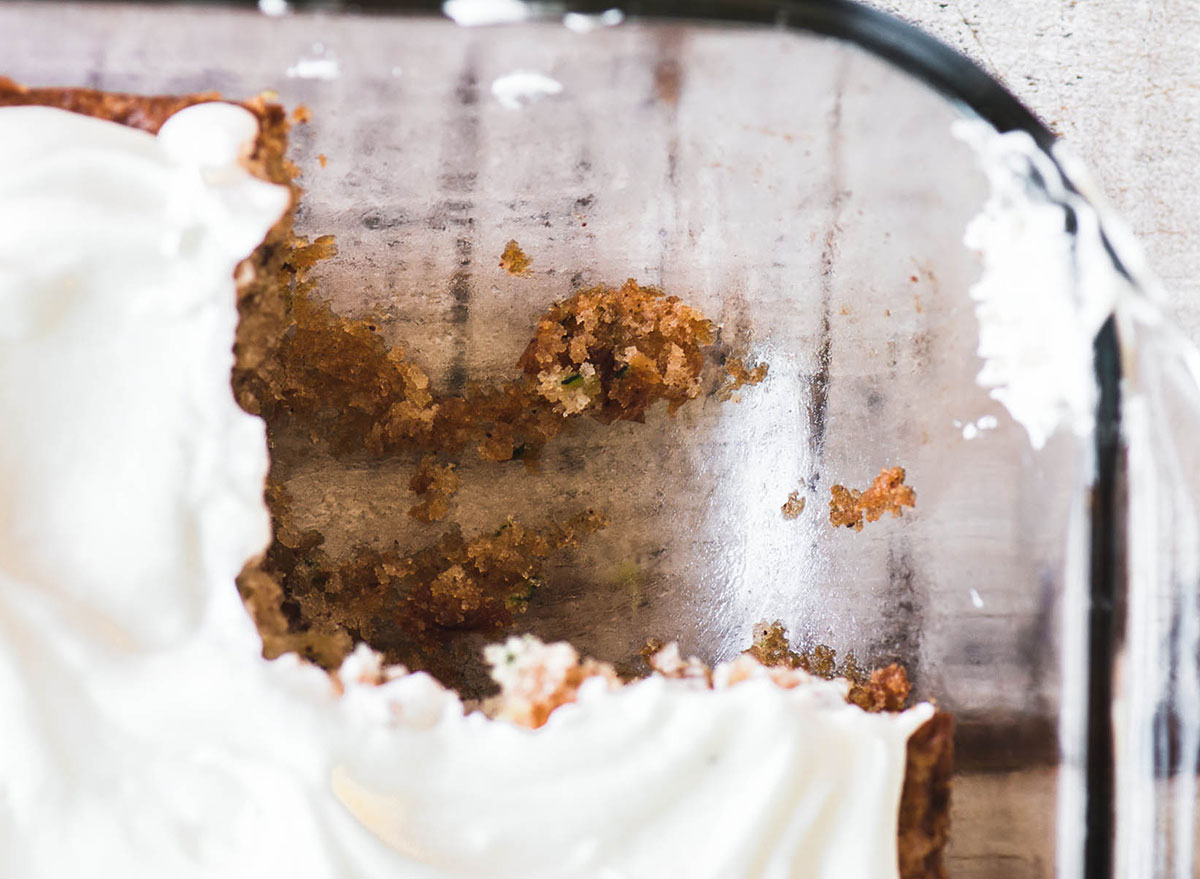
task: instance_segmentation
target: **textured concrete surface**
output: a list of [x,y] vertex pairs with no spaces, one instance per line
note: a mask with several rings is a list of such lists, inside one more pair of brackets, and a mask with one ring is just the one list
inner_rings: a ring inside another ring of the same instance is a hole
[[1192,0],[867,0],[924,28],[966,54],[999,78],[1089,163],[1099,183],[1142,241],[1153,267],[1168,287],[1168,309],[1194,342],[1200,343],[1200,114],[1200,3]]

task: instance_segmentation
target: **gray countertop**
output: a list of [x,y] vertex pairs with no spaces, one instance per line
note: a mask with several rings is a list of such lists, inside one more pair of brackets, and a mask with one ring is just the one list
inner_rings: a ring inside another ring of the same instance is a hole
[[1152,266],[1167,287],[1167,309],[1194,342],[1200,343],[1200,251],[1195,230],[1200,224],[1200,56],[1200,5],[1191,0],[919,0],[868,0],[871,4],[909,20],[971,57],[1003,82],[1088,162],[1099,184],[1142,242]]

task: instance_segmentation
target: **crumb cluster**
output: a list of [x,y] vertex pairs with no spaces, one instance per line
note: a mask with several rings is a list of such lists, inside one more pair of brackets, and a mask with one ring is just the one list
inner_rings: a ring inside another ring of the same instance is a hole
[[704,363],[703,349],[714,341],[715,326],[698,311],[656,289],[640,285],[631,279],[617,289],[601,285],[583,290],[554,305],[538,322],[533,338],[517,363],[532,388],[565,416],[585,412],[605,424],[618,420],[643,421],[648,407],[663,399],[671,413],[699,394]]
[[509,240],[500,258],[499,267],[511,275],[519,277],[528,276],[532,261],[522,249],[516,240]]
[[[619,287],[594,286],[556,303],[542,316],[511,377],[472,382],[459,394],[436,394],[426,373],[398,346],[388,346],[371,318],[343,318],[317,297],[308,270],[337,251],[330,238],[296,239],[281,272],[284,308],[276,338],[255,357],[239,360],[239,400],[265,418],[272,439],[285,431],[299,434],[336,456],[422,454],[407,486],[419,498],[408,513],[423,523],[439,522],[451,514],[451,499],[461,485],[455,458],[470,451],[486,462],[536,461],[545,446],[584,414],[605,424],[618,420],[643,421],[650,407],[663,401],[671,413],[699,395],[715,325],[678,299],[630,280]],[[266,494],[276,536],[261,563],[248,566],[238,584],[260,627],[269,657],[292,650],[332,669],[359,641],[412,668],[429,668],[446,633],[469,631],[501,633],[513,622],[543,584],[546,561],[605,525],[604,517],[589,510],[567,520],[529,525],[511,517],[492,532],[467,536],[453,523],[423,547],[407,548],[365,542],[337,556],[329,554],[319,531],[300,528],[282,485],[273,478]],[[274,442],[273,467],[297,447]],[[761,381],[765,364],[746,374]]]
[[398,347],[387,347],[373,320],[343,318],[313,296],[309,282],[300,279],[289,301],[287,326],[275,358],[257,376],[258,408],[274,429],[296,426],[337,454],[361,450],[378,457],[418,451],[456,455],[471,447],[486,461],[536,460],[545,445],[569,427],[571,418],[586,414],[606,424],[616,420],[642,421],[651,405],[664,400],[670,413],[700,394],[705,348],[712,343],[714,328],[710,321],[678,299],[630,280],[617,289],[600,284],[554,304],[538,323],[534,335],[517,363],[521,378],[471,383],[462,395],[435,395],[427,374]]
[[729,355],[726,359],[723,367],[728,380],[721,387],[718,392],[718,399],[725,400],[732,398],[735,393],[743,387],[756,385],[765,380],[768,372],[768,364],[763,362],[749,369],[741,356]]
[[[695,657],[684,659],[676,643],[648,642],[642,654],[654,672],[670,679],[687,680],[702,688],[724,688],[764,675],[783,688],[801,686],[815,677],[830,680],[843,677],[850,684],[845,700],[870,713],[903,711],[911,690],[904,667],[894,664],[865,674],[850,654],[839,667],[832,649],[820,646],[804,654],[791,649],[783,626],[777,622],[758,624],[753,645],[740,656],[713,669]],[[528,635],[487,647],[484,654],[501,692],[483,703],[484,712],[534,729],[544,724],[556,707],[576,701],[583,683],[598,678],[607,689],[623,684],[612,665],[591,659],[581,659],[574,647],[565,643],[546,644]]]
[[798,518],[805,508],[806,502],[806,498],[800,495],[797,490],[793,490],[789,495],[786,501],[781,507],[781,511],[785,519],[794,519]]
[[831,487],[830,519],[831,525],[853,528],[860,532],[865,522],[877,522],[886,512],[895,517],[901,516],[903,507],[915,507],[915,491],[904,483],[906,474],[903,467],[883,468],[869,488],[864,491],[848,489],[839,484]]
[[851,684],[846,700],[870,712],[903,710],[911,689],[905,669],[896,663],[867,673],[858,663],[853,653],[848,653],[839,665],[835,650],[824,645],[818,645],[805,652],[798,652],[790,646],[785,628],[779,621],[771,623],[762,622],[756,627],[753,644],[745,653],[767,668],[799,669],[809,674],[826,679],[843,678]]

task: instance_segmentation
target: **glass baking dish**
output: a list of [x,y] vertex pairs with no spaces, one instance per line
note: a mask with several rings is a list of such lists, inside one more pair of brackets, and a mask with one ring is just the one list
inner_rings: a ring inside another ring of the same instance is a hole
[[[582,423],[547,452],[536,472],[463,459],[455,520],[470,533],[517,509],[565,511],[584,499],[610,517],[608,530],[552,569],[518,627],[628,667],[648,637],[669,640],[711,662],[744,648],[759,620],[781,620],[802,645],[826,644],[866,665],[904,662],[920,696],[957,715],[958,735],[949,872],[955,879],[1192,876],[1198,734],[1196,589],[1198,556],[1195,353],[1159,318],[1153,277],[1076,162],[1024,108],[969,62],[898,21],[849,3],[761,2],[550,4],[456,0],[437,6],[293,6],[265,0],[256,8],[175,5],[10,3],[0,6],[0,73],[25,83],[148,93],[215,91],[240,100],[267,90],[309,119],[293,128],[291,154],[302,173],[298,232],[336,237],[338,256],[316,267],[317,289],[345,316],[369,316],[445,389],[509,371],[547,304],[583,287],[633,278],[680,296],[720,323],[723,343],[771,367],[765,383],[631,423]],[[333,548],[360,539],[411,542],[428,532],[404,514],[411,460],[341,461],[316,453],[287,476],[288,488]],[[903,465],[918,498],[913,512],[856,530],[831,528],[826,511],[832,485],[865,486],[883,466]],[[533,259],[528,274],[507,274],[498,264],[510,239]],[[779,514],[791,491],[807,502],[795,520]]]

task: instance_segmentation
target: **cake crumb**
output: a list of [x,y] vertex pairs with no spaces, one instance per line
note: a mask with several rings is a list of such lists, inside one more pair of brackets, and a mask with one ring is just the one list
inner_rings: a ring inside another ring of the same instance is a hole
[[883,468],[870,487],[863,491],[848,489],[839,484],[831,487],[830,522],[836,527],[846,527],[861,531],[864,523],[878,521],[886,512],[897,518],[902,515],[902,507],[915,507],[915,492],[911,487],[904,485],[906,475],[903,467]]
[[798,518],[800,514],[804,511],[806,503],[806,498],[801,496],[798,491],[794,490],[789,495],[786,502],[782,505],[781,510],[783,517],[790,520]]
[[745,652],[765,666],[773,666],[782,665],[793,668],[801,666],[802,660],[801,656],[792,650],[788,641],[785,626],[777,620],[771,624],[763,621],[755,626],[752,644]]
[[294,109],[291,117],[293,122],[299,124],[303,124],[308,123],[311,119],[311,110],[304,104],[298,104]]
[[409,489],[424,500],[409,509],[409,516],[424,522],[433,522],[444,518],[449,510],[448,499],[456,493],[461,484],[461,479],[455,471],[454,463],[439,465],[434,454],[424,456],[408,484]]
[[327,156],[321,152],[317,157],[320,165],[323,170],[327,167]]
[[579,291],[565,300],[555,303],[538,323],[534,336],[517,364],[535,384],[540,394],[565,416],[584,412],[605,424],[618,420],[642,422],[650,406],[660,400],[666,401],[669,415],[700,393],[705,347],[712,343],[716,327],[698,311],[684,304],[679,298],[628,279],[619,289],[601,285]]
[[330,235],[322,235],[309,242],[307,238],[299,237],[293,240],[288,258],[288,268],[296,273],[298,282],[304,282],[307,271],[319,262],[336,256],[338,251],[334,236]]
[[532,261],[521,248],[516,240],[512,238],[507,244],[500,258],[499,266],[509,274],[516,277],[527,277],[530,272],[530,266]]
[[758,364],[751,369],[747,368],[745,362],[741,357],[728,356],[723,367],[728,379],[718,391],[718,400],[728,400],[742,387],[760,384],[766,377],[768,372],[768,364],[764,362]]
[[781,668],[801,671],[828,680],[840,678],[848,682],[847,701],[869,712],[896,712],[904,710],[911,688],[905,668],[895,663],[868,673],[864,671],[853,653],[848,653],[839,664],[835,649],[819,644],[804,652],[797,651],[790,645],[785,628],[779,620],[769,624],[764,621],[756,625],[753,644],[744,654],[769,669]]
[[871,713],[904,711],[911,690],[911,686],[905,668],[894,663],[872,672],[867,680],[852,681],[852,685],[846,700]]
[[503,719],[534,730],[545,724],[555,709],[578,700],[580,688],[588,681],[597,680],[608,689],[615,688],[622,683],[611,664],[588,658],[581,660],[575,649],[565,642],[546,644],[530,634],[522,637],[511,637],[503,644],[490,645],[484,649],[484,656],[491,669],[491,676],[501,689],[500,694],[484,701],[483,712],[492,718]]

